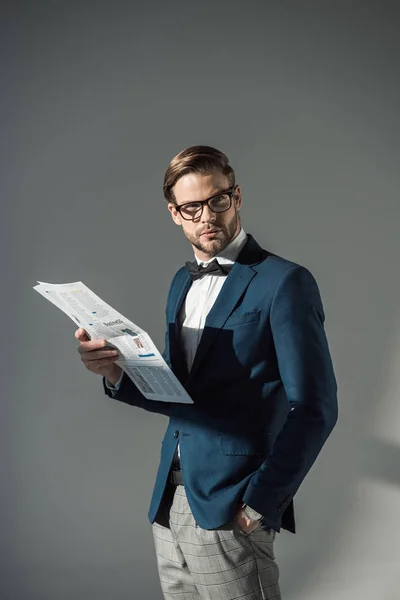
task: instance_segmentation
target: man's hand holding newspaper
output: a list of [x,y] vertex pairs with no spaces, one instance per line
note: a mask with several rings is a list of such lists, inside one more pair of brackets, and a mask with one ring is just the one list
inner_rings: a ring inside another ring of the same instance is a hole
[[69,284],[53,284],[38,282],[34,289],[70,317],[79,328],[74,335],[80,342],[78,350],[87,369],[94,373],[104,376],[113,386],[118,382],[123,370],[147,399],[159,401],[185,403],[190,404],[194,402],[169,367],[148,334],[142,329],[106,303],[79,280]]
[[94,373],[105,377],[111,384],[115,385],[119,380],[122,373],[122,368],[115,363],[119,358],[119,353],[117,349],[110,349],[109,343],[105,340],[97,339],[91,340],[84,329],[80,328],[75,332],[75,338],[79,340],[80,344],[78,348],[83,363],[88,370]]

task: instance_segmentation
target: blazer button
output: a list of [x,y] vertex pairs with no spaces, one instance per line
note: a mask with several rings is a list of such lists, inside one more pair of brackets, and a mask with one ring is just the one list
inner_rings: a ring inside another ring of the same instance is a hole
[[174,433],[174,437],[175,439],[178,438],[179,434],[179,432],[177,429]]

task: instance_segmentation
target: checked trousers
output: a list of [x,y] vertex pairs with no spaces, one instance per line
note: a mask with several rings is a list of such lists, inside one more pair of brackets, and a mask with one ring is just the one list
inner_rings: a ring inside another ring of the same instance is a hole
[[278,580],[279,570],[275,560],[273,547],[276,532],[260,526],[249,534],[245,533],[237,522],[233,521],[213,530],[202,529],[195,522],[186,497],[184,486],[180,485],[170,492],[170,501],[163,521],[153,523],[153,532],[159,576],[165,600],[234,600],[281,600]]

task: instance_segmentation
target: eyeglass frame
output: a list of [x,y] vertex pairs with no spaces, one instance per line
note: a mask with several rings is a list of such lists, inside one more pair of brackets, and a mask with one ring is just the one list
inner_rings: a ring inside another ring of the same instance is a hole
[[[181,217],[185,220],[189,221],[193,221],[201,218],[204,208],[205,203],[210,210],[216,214],[222,213],[228,211],[232,206],[232,199],[233,195],[237,188],[237,184],[227,190],[223,190],[204,200],[193,201],[184,203],[180,205],[175,204],[175,208]],[[227,208],[221,211],[215,211],[209,206],[208,202],[221,195],[228,195],[230,200],[230,204]],[[181,210],[183,207],[192,204],[201,204],[201,210],[199,215],[192,218],[188,218],[182,215]]]

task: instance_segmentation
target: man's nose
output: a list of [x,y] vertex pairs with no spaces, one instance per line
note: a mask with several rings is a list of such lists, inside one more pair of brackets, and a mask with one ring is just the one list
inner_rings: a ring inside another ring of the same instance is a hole
[[209,222],[214,221],[215,217],[215,213],[212,211],[210,209],[207,204],[204,204],[203,209],[203,211],[201,217],[201,221],[204,222],[208,223]]

